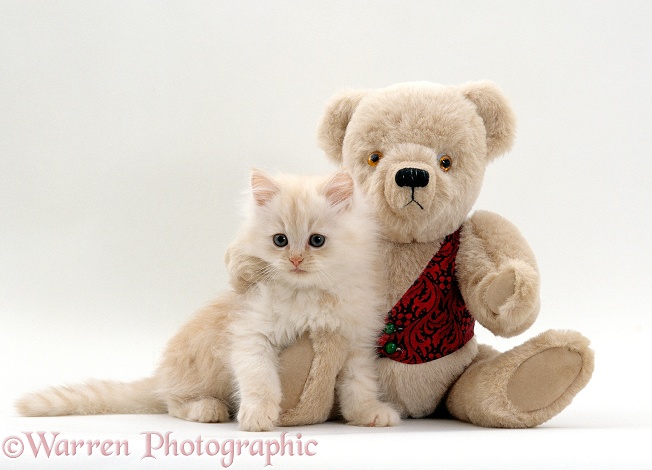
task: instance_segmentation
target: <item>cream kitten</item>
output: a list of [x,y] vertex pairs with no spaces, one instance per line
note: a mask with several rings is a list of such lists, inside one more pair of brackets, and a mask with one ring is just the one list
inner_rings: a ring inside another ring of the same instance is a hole
[[343,416],[353,424],[393,425],[399,420],[396,411],[378,401],[377,378],[374,361],[375,341],[382,326],[382,311],[376,299],[378,285],[373,280],[375,269],[376,228],[366,207],[355,192],[352,178],[345,173],[339,173],[327,181],[288,177],[273,179],[260,172],[253,172],[252,186],[255,203],[248,225],[234,245],[242,255],[261,260],[266,265],[265,274],[244,297],[244,309],[237,312],[231,325],[232,343],[231,361],[241,400],[237,419],[243,429],[270,430],[280,414],[281,388],[278,372],[278,357],[280,350],[293,342],[307,330],[329,330],[344,335],[350,348],[339,386],[340,405]]
[[274,178],[255,170],[251,177],[252,199],[246,223],[227,254],[235,290],[224,293],[216,302],[198,313],[170,341],[153,377],[130,383],[100,381],[69,387],[57,387],[26,395],[17,402],[18,411],[27,416],[114,413],[166,413],[185,419],[204,422],[226,422],[239,401],[238,420],[242,429],[250,431],[271,430],[279,417],[281,398],[278,361],[280,351],[307,331],[325,331],[343,336],[350,350],[337,384],[341,413],[350,424],[384,426],[397,424],[400,416],[392,407],[379,401],[375,357],[375,342],[382,325],[384,313],[376,298],[380,287],[375,250],[377,233],[373,218],[354,187],[351,177],[345,173],[338,173],[326,179],[284,176]]

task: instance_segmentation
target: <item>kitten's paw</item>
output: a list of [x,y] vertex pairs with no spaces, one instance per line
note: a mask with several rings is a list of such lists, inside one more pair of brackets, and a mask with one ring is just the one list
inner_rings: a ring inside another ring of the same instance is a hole
[[222,422],[227,422],[230,420],[228,408],[224,402],[216,398],[203,398],[198,400],[184,402],[180,404],[169,405],[168,409],[170,414],[177,417],[190,421],[207,423]]
[[261,431],[269,431],[273,430],[276,422],[278,421],[280,412],[280,405],[269,402],[267,403],[258,403],[254,404],[242,403],[239,410],[237,418],[240,425],[240,429],[244,431],[256,432]]
[[400,424],[400,414],[392,407],[386,403],[378,402],[365,407],[363,407],[350,415],[347,419],[347,424],[358,426],[379,427],[394,426]]

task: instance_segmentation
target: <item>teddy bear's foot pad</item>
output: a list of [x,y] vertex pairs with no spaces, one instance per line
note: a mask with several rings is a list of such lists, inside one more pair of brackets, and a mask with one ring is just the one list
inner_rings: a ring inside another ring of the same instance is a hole
[[583,361],[580,354],[565,347],[554,347],[532,356],[519,366],[511,378],[507,386],[507,398],[519,409],[526,412],[536,411],[545,408],[560,398],[576,379],[582,368]]

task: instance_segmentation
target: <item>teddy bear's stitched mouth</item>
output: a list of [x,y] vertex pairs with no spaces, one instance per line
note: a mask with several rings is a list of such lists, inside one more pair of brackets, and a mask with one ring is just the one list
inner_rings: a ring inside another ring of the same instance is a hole
[[424,210],[424,207],[416,200],[414,196],[415,194],[415,189],[417,188],[412,187],[411,190],[411,197],[410,201],[406,204],[405,204],[404,208],[408,206],[413,203],[414,203],[422,210]]

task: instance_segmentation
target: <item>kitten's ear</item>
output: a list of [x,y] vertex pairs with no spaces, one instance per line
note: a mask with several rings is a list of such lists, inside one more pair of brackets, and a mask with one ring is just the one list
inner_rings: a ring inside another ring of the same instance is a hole
[[342,210],[348,208],[351,204],[354,192],[354,182],[351,176],[345,172],[338,172],[326,183],[325,190],[326,200],[334,207],[341,206]]
[[262,171],[257,169],[253,169],[251,175],[251,187],[253,196],[255,201],[258,206],[264,206],[276,195],[280,192],[280,188],[274,180],[268,175]]

